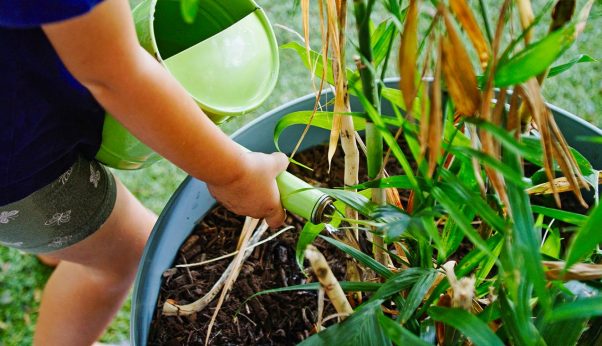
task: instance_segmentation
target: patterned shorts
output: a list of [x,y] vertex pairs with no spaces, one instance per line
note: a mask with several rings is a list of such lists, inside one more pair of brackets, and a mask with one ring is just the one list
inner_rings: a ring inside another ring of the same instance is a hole
[[76,163],[53,182],[39,190],[20,200],[0,207],[0,244],[31,253],[42,253],[54,251],[65,248],[82,240],[95,232],[106,221],[114,207],[116,196],[116,187],[114,177],[105,167],[95,161],[91,161],[80,156]]

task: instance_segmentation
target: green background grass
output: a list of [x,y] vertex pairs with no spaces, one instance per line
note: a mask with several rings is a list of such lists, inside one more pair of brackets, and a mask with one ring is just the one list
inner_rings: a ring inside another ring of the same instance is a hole
[[[31,341],[42,289],[51,271],[39,263],[35,257],[22,254],[16,250],[0,247],[0,345],[29,345]],[[546,98],[549,102],[580,116],[598,126],[602,126],[602,63],[597,63],[579,64],[568,72],[550,79],[546,83],[544,91]],[[160,213],[169,198],[186,175],[181,170],[164,160],[142,171],[119,171],[115,172],[141,201],[156,213]],[[224,132],[230,133],[254,118],[286,102],[311,92],[311,82],[308,74],[292,51],[284,50],[280,52],[281,66],[279,81],[272,96],[260,109],[223,125]],[[263,6],[274,25],[278,41],[282,43],[298,39],[295,35],[279,26],[285,26],[297,32],[301,31],[300,17],[292,8],[292,1],[274,1],[262,0],[258,3]],[[602,24],[599,18],[602,11],[599,4],[594,6],[592,18],[585,31],[575,44],[560,58],[559,62],[567,61],[579,54],[587,54],[598,59],[602,59]],[[127,339],[129,332],[129,321],[130,301],[129,298],[117,317],[103,337],[103,341],[117,341]],[[536,1],[534,7],[536,12],[544,1]]]

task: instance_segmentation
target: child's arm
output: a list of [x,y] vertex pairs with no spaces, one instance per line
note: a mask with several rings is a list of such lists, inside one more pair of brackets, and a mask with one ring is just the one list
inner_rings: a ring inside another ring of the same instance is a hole
[[228,208],[237,213],[259,218],[264,216],[270,226],[278,226],[283,222],[284,212],[281,207],[275,177],[286,168],[288,162],[284,154],[274,154],[246,153],[207,118],[188,94],[170,74],[149,54],[139,46],[127,0],[107,0],[85,15],[61,22],[45,25],[43,29],[67,68],[82,84],[86,86],[103,106],[130,131],[153,149],[193,176],[207,183],[212,194]]

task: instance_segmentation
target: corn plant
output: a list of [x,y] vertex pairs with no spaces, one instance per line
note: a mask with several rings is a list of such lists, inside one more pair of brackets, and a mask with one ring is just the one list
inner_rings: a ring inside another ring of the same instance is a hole
[[[287,115],[277,124],[275,143],[286,126],[301,124],[331,129],[330,158],[341,138],[349,168],[357,164],[356,148],[366,146],[368,180],[357,184],[356,169],[348,168],[345,189],[322,189],[337,200],[339,210],[330,225],[306,224],[299,238],[297,258],[302,267],[305,251],[318,258],[310,244],[319,236],[354,259],[350,265],[364,274],[347,277],[349,281],[317,283],[267,291],[259,294],[308,288],[342,292],[362,292],[350,315],[348,304],[340,304],[345,321],[331,326],[303,341],[308,345],[342,344],[347,345],[449,345],[470,343],[478,345],[562,345],[599,343],[602,330],[601,260],[602,208],[597,204],[600,175],[582,155],[568,146],[541,94],[547,77],[565,71],[577,63],[594,60],[580,57],[561,64],[557,61],[585,27],[594,1],[550,1],[535,12],[529,0],[503,1],[493,10],[482,0],[472,8],[466,0],[355,0],[348,6],[345,0],[300,0],[304,21],[305,43],[289,42],[282,47],[295,50],[316,80],[316,109]],[[323,46],[314,51],[308,41],[308,10],[313,5],[319,8]],[[353,13],[355,25],[355,68],[347,67],[345,49],[347,12]],[[390,62],[396,60],[400,77],[397,88],[383,83]],[[327,84],[335,90],[334,104],[321,109],[319,93]],[[356,225],[353,233],[320,235],[325,227],[332,230],[344,222]],[[561,209],[563,201],[572,200],[587,210],[586,214]],[[383,165],[391,156],[403,173],[390,176]],[[375,24],[372,14],[376,6],[383,7],[389,17]],[[363,239],[354,232],[365,232],[372,244],[367,254],[360,250]],[[362,111],[352,112],[349,106],[350,95],[359,101]],[[594,191],[594,199],[588,203],[581,193],[584,188]],[[535,29],[545,21],[552,21],[545,32],[537,35]],[[410,196],[406,205],[401,205],[398,193]],[[358,283],[358,277],[377,279]]]

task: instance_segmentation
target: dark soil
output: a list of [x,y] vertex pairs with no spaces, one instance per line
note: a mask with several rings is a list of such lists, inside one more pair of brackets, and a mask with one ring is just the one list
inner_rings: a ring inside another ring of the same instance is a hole
[[[290,214],[286,222],[295,228],[256,248],[244,264],[242,271],[219,312],[211,337],[211,345],[293,345],[313,334],[317,317],[317,291],[303,291],[263,295],[245,302],[253,294],[267,289],[290,286],[313,281],[313,276],[306,277],[298,267],[295,258],[295,246],[304,221]],[[167,317],[161,315],[161,309],[166,299],[173,299],[179,304],[187,304],[202,297],[219,278],[230,262],[230,258],[200,267],[171,269],[165,273],[155,316],[151,329],[149,345],[198,345],[204,343],[209,322],[214,311],[217,299],[202,312],[186,317]],[[181,248],[174,265],[198,262],[234,252],[244,219],[218,206],[201,222]],[[289,171],[314,185],[335,187],[343,185],[343,159],[339,152],[333,161],[330,174],[326,163],[326,147],[317,147],[296,155],[297,160],[312,167],[314,172],[292,165]],[[318,239],[315,244],[325,256],[337,277],[342,280],[345,274],[344,261],[339,260],[342,254]],[[335,313],[327,298],[323,318]]]

